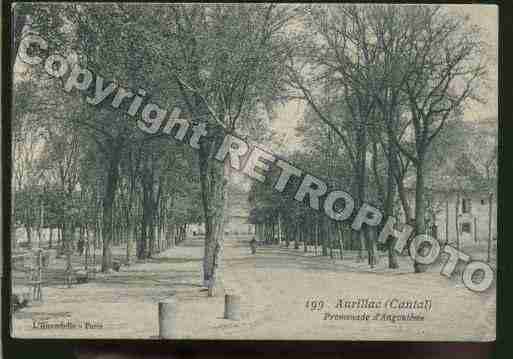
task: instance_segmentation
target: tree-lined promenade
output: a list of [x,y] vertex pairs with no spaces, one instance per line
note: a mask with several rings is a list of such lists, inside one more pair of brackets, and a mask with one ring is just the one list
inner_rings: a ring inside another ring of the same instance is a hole
[[[280,5],[271,4],[215,5],[59,4],[19,4],[16,13],[16,53],[28,55],[23,39],[38,34],[69,66],[70,77],[54,76],[63,67],[55,61],[44,67],[24,66],[15,61],[13,136],[13,227],[24,226],[29,244],[45,227],[58,229],[55,241],[50,233],[49,244],[70,257],[76,230],[81,243],[101,243],[101,271],[108,272],[113,266],[111,246],[124,244],[128,263],[133,253],[141,260],[151,258],[177,236],[184,236],[188,224],[203,223],[205,230],[202,283],[213,295],[220,284],[228,180],[233,170],[242,169],[256,179],[250,194],[258,235],[298,243],[321,243],[324,256],[336,245],[366,252],[370,267],[377,265],[377,237],[384,224],[352,226],[359,212],[350,210],[345,222],[334,221],[314,210],[328,208],[335,217],[342,214],[352,198],[357,209],[368,203],[383,210],[384,217],[399,216],[414,227],[416,235],[426,234],[432,217],[430,182],[446,153],[461,149],[467,141],[463,112],[470,102],[480,100],[486,79],[487,57],[479,30],[462,17],[435,6]],[[281,171],[264,178],[266,151],[249,150],[240,136],[265,145],[273,141],[270,125],[280,104],[300,100],[307,106],[302,121],[303,148],[290,156],[289,161],[308,172],[295,172],[281,160]],[[450,172],[440,185],[465,191],[484,191],[492,204],[496,179],[496,141],[483,135],[481,153]],[[390,269],[399,267],[394,239],[385,243]],[[407,178],[415,177],[415,201],[408,198]],[[347,189],[347,196],[331,196],[325,187]],[[180,108],[191,125],[179,121],[178,112],[163,109]],[[416,273],[426,269],[420,264],[414,263]],[[142,121],[132,117],[141,110]],[[86,96],[78,96],[72,89],[81,90]]]
[[[342,340],[395,340],[398,336],[403,340],[445,340],[449,337],[455,340],[493,340],[495,317],[494,291],[489,291],[478,295],[457,284],[459,280],[447,280],[438,274],[439,268],[433,266],[425,273],[415,274],[408,257],[398,257],[402,269],[388,270],[384,261],[371,270],[367,263],[354,261],[356,253],[346,252],[343,260],[315,255],[311,247],[307,253],[292,247],[260,246],[256,255],[251,254],[248,244],[249,235],[229,236],[225,239],[224,286],[231,292],[236,291],[241,297],[241,319],[237,321],[223,319],[223,296],[209,297],[202,287],[199,264],[202,259],[203,237],[193,236],[148,260],[131,265],[111,274],[97,274],[96,280],[69,288],[58,284],[44,289],[46,301],[36,306],[25,308],[17,313],[14,325],[14,336],[24,338],[91,338],[156,339],[158,334],[158,320],[157,303],[174,293],[179,306],[176,315],[176,338],[190,339],[277,340],[319,339]],[[432,300],[432,310],[400,308],[425,299]],[[384,307],[386,299],[391,302],[390,308],[371,308],[368,303],[380,301]],[[337,308],[340,301],[357,303],[351,308]],[[399,321],[404,315],[422,317],[422,320]],[[316,308],[308,303],[324,301],[324,308]],[[69,327],[50,329],[40,327],[62,324]],[[123,246],[114,246],[113,253],[121,255]],[[358,316],[368,316],[369,320],[350,320]],[[463,246],[464,250],[473,252],[469,246]]]

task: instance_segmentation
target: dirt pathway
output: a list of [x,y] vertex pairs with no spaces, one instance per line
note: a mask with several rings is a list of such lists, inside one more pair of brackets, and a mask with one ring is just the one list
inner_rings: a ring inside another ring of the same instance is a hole
[[[193,238],[145,263],[138,263],[108,276],[99,275],[95,281],[68,289],[61,286],[45,288],[45,303],[27,308],[16,314],[14,335],[22,337],[115,338],[155,338],[158,332],[157,302],[175,293],[179,301],[177,317],[177,336],[182,338],[269,339],[313,339],[448,340],[492,340],[494,329],[495,290],[485,294],[472,293],[457,281],[443,277],[435,271],[419,274],[404,272],[392,273],[358,272],[352,258],[343,261],[308,255],[299,250],[273,247],[259,247],[257,255],[251,255],[245,238],[226,238],[223,268],[225,290],[242,296],[242,321],[223,320],[223,297],[208,298],[200,285],[201,272],[202,240]],[[428,299],[432,304],[431,310],[383,308],[386,302],[424,301]],[[340,299],[347,301],[366,299],[381,304],[382,308],[335,308]],[[50,323],[69,322],[83,328],[51,329],[34,329],[34,323],[45,322]],[[391,321],[392,315],[409,315],[423,316],[423,320]],[[306,301],[323,301],[324,307],[319,311],[306,307]],[[363,314],[370,317],[378,319],[361,320]],[[84,328],[86,322],[90,323],[88,330]]]

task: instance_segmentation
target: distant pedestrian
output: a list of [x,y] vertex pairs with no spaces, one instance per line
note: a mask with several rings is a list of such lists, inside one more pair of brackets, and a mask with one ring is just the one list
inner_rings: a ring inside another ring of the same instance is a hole
[[250,240],[250,245],[252,254],[256,254],[257,244],[257,242],[254,237],[253,237],[251,241]]
[[77,251],[80,257],[82,255],[84,251],[85,242],[83,238],[80,238],[77,243]]

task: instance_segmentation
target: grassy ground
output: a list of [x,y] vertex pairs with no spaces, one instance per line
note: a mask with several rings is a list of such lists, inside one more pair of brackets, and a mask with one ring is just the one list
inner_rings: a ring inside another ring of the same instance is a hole
[[[493,340],[495,335],[495,287],[481,294],[470,292],[457,277],[449,279],[439,274],[440,267],[431,267],[427,273],[413,274],[409,258],[400,258],[401,270],[387,270],[385,257],[372,271],[366,264],[349,255],[342,260],[315,256],[310,252],[275,246],[260,247],[256,255],[251,255],[246,237],[229,237],[225,240],[224,261],[221,267],[225,292],[241,294],[242,320],[236,321],[223,319],[224,297],[209,298],[201,286],[202,239],[194,237],[150,260],[122,267],[120,272],[105,275],[97,274],[95,281],[66,288],[63,282],[56,281],[44,288],[44,302],[23,309],[14,315],[14,336],[26,338],[156,338],[158,334],[157,302],[175,294],[178,300],[177,325],[177,338],[272,339],[421,340],[466,341]],[[414,309],[335,309],[338,299],[353,300],[364,298],[384,303],[388,300],[431,300],[432,310]],[[357,320],[325,320],[326,313],[342,315],[395,315],[412,313],[425,318],[421,321]],[[33,324],[45,321],[49,323],[69,322],[78,327],[80,323],[84,328],[66,329],[34,329]],[[306,302],[313,299],[324,301],[323,310],[312,310],[306,307]],[[64,259],[58,259],[51,270],[58,271],[64,267]],[[23,290],[24,286],[18,281],[17,289]],[[123,251],[120,247],[116,252],[122,257]]]

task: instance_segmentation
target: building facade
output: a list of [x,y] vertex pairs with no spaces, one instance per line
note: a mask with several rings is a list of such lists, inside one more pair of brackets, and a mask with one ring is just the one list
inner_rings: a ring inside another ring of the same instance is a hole
[[[459,239],[460,243],[471,241],[477,242],[488,241],[489,237],[493,239],[497,239],[497,204],[495,192],[491,197],[489,193],[475,191],[460,193],[456,191],[433,191],[428,202],[428,209],[426,213],[427,232],[432,236],[436,238],[442,243],[454,243]],[[414,191],[409,191],[409,202],[412,209],[415,208],[415,195]]]
[[241,235],[242,234],[254,234],[254,225],[249,223],[249,216],[251,208],[248,199],[248,193],[238,186],[229,186],[227,209],[225,224],[225,234]]
[[[241,186],[229,183],[227,191],[227,199],[224,230],[225,234],[232,235],[250,235],[255,233],[255,226],[249,223],[249,216],[251,208],[248,199],[248,192]],[[204,223],[199,224],[193,224],[189,226],[189,231],[193,234],[197,234],[201,235],[204,234]]]

